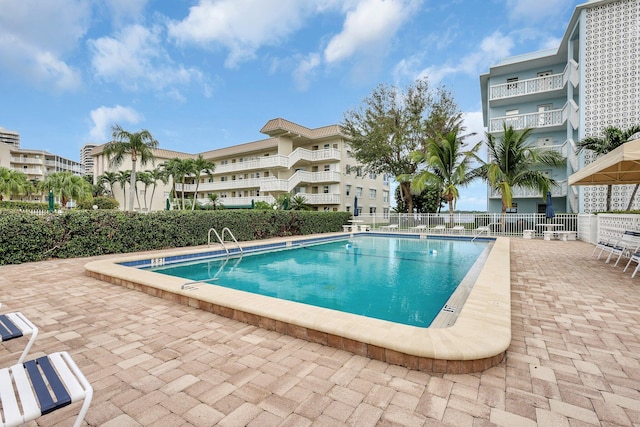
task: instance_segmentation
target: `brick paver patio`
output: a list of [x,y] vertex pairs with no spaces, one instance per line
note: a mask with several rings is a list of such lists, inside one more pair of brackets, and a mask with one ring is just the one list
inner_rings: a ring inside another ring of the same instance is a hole
[[[417,426],[430,425],[477,426],[640,426],[640,278],[591,257],[593,246],[586,243],[515,239],[511,239],[512,297],[512,343],[504,363],[483,373],[460,375],[432,374],[410,370],[296,339],[86,277],[83,268],[88,259],[60,260],[0,267],[0,283],[3,311],[20,310],[42,329],[29,357],[62,350],[69,351],[95,388],[94,399],[85,422],[93,426],[340,426]],[[79,407],[74,405],[38,419],[39,425],[71,425]],[[1,367],[14,363],[24,343],[9,342],[0,349]]]

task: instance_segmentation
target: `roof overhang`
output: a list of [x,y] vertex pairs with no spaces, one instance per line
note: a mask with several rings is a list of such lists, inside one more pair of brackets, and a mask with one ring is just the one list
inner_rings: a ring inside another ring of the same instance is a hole
[[636,139],[626,143],[610,152],[600,157],[577,172],[572,175],[568,178],[569,185],[605,185],[628,184],[640,184],[640,139]]

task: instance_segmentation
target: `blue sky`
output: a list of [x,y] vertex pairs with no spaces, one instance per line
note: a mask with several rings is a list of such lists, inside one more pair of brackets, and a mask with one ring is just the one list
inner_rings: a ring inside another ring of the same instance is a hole
[[[381,82],[404,87],[419,77],[428,76],[433,87],[441,84],[451,91],[465,115],[468,130],[479,134],[469,142],[479,141],[483,134],[479,77],[501,58],[558,46],[574,7],[585,1],[567,0],[175,0],[0,0],[0,126],[20,133],[23,148],[43,149],[77,161],[83,144],[109,142],[111,126],[116,122],[129,131],[148,129],[165,149],[194,153],[265,138],[258,130],[270,119],[280,117],[311,128],[340,123],[346,110],[354,108]],[[479,182],[463,190],[457,208],[485,210],[486,189]]]

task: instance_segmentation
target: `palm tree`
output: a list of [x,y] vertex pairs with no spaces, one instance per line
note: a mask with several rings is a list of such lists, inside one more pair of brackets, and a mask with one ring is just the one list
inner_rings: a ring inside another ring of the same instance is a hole
[[[141,182],[144,186],[144,210],[148,212],[147,203],[147,190],[149,186],[153,184],[153,180],[149,171],[140,171],[136,176],[137,182]],[[136,192],[136,196],[138,204],[139,209],[143,209],[140,204],[138,192]]]
[[[596,137],[592,136],[584,138],[576,143],[578,153],[585,149],[591,150],[597,155],[603,155],[612,151],[632,139],[635,134],[640,133],[640,125],[635,125],[623,131],[619,128],[611,126],[604,129],[604,137]],[[611,211],[611,202],[612,184],[607,185],[606,206],[606,211]],[[636,184],[629,201],[627,210],[630,210],[638,188],[638,184]]]
[[173,180],[173,187],[172,191],[175,197],[177,197],[176,185],[178,182],[182,184],[181,201],[180,209],[184,209],[185,203],[185,193],[184,189],[187,176],[194,173],[193,162],[194,164],[194,159],[184,159],[174,158],[164,162],[163,169],[167,172],[168,176],[171,176]]
[[105,145],[104,150],[104,154],[109,160],[110,166],[119,166],[123,163],[125,156],[130,155],[132,164],[130,182],[131,191],[130,196],[130,210],[133,210],[134,196],[136,185],[136,166],[138,159],[143,166],[149,161],[154,161],[153,149],[158,148],[158,141],[154,139],[150,132],[144,129],[139,132],[133,133],[124,130],[117,124],[112,127],[113,132],[112,134],[113,140]]
[[195,200],[197,200],[198,189],[200,181],[200,178],[203,172],[206,176],[210,177],[215,169],[215,164],[212,162],[204,159],[201,154],[193,161],[192,165],[196,184],[194,198],[194,202],[192,205],[192,210],[196,209],[195,208]]
[[24,194],[28,188],[29,184],[28,178],[24,173],[11,169],[0,167],[0,200],[3,200],[3,196],[6,195],[10,197],[17,195]]
[[160,181],[166,185],[168,181],[168,176],[165,170],[164,171],[160,166],[149,171],[149,175],[151,179],[153,187],[149,203],[150,206],[153,206],[153,202],[154,196],[158,181]]
[[209,195],[208,193],[208,198],[214,210],[216,210],[219,205],[221,204],[219,194],[217,193],[210,193]]
[[561,166],[565,161],[558,152],[541,148],[529,146],[526,141],[533,129],[529,128],[518,131],[503,124],[503,136],[498,138],[487,132],[486,141],[490,162],[482,165],[479,172],[482,178],[495,190],[501,195],[503,220],[507,208],[512,206],[513,192],[516,187],[522,187],[537,190],[544,196],[556,182],[537,168],[541,166]]
[[66,207],[68,202],[72,200],[79,202],[92,198],[92,186],[84,178],[78,175],[74,175],[70,172],[57,172],[51,174],[46,177],[41,186],[43,188],[51,190],[59,197],[62,208]]
[[117,181],[118,183],[118,178],[116,173],[111,171],[105,171],[102,175],[98,176],[97,182],[103,185],[106,183],[110,184],[109,185],[109,192],[112,198],[114,198],[113,186]]
[[306,197],[300,194],[297,194],[292,196],[289,201],[289,209],[292,210],[310,210],[310,208],[307,204],[307,200]]
[[[118,182],[122,189],[123,193],[123,208],[126,212],[127,209],[126,196],[126,185],[129,181],[130,183],[131,175],[131,171],[127,170],[121,170],[116,173],[117,182]],[[131,190],[134,191],[136,190]]]
[[468,151],[463,151],[464,145],[463,139],[467,136],[459,137],[457,129],[442,135],[437,133],[435,138],[429,138],[425,147],[426,151],[416,151],[411,154],[413,160],[427,166],[412,179],[411,188],[418,195],[430,185],[440,188],[440,197],[448,202],[450,218],[450,226],[454,226],[454,212],[456,201],[459,197],[459,187],[465,186],[478,177],[480,173],[480,168],[471,168],[471,163],[475,160],[479,160],[477,153],[483,142],[479,142]]

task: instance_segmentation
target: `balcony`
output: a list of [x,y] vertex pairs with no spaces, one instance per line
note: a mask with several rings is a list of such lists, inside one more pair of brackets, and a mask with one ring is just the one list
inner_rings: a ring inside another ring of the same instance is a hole
[[[242,179],[225,181],[208,183],[201,183],[198,187],[198,192],[206,192],[227,190],[245,188],[259,188],[263,179],[257,178],[253,178],[251,179]],[[193,193],[196,189],[196,184],[185,184],[183,190],[187,193]],[[176,191],[181,192],[183,187],[181,183],[176,183]]]
[[[532,101],[539,99],[549,98],[555,95],[551,92],[558,91],[559,96],[569,80],[576,88],[579,82],[579,64],[572,59],[562,73],[511,82],[490,86],[489,91],[489,99],[494,106],[510,103],[513,103],[513,100],[508,101],[510,98],[527,96],[527,101]],[[500,103],[501,100],[507,100],[507,102]]]
[[27,164],[37,164],[41,165],[43,163],[41,159],[30,158],[18,157],[11,156],[10,158],[10,162],[12,163]]
[[[535,198],[543,200],[547,197],[536,190],[530,189],[529,188],[515,187],[513,190],[512,199]],[[552,197],[563,197],[567,196],[567,180],[557,182],[558,185],[552,187],[551,190]],[[500,199],[501,195],[494,189],[491,189],[489,197],[493,199]]]
[[495,133],[502,132],[504,123],[507,127],[511,126],[515,130],[520,130],[528,128],[551,130],[562,130],[562,126],[569,120],[575,130],[578,124],[578,107],[572,99],[564,105],[562,109],[558,109],[539,112],[506,116],[489,119],[489,133]]
[[264,170],[282,168],[292,168],[297,164],[304,162],[311,163],[325,161],[340,161],[341,157],[340,151],[336,149],[310,150],[299,148],[287,156],[281,155],[267,156],[263,156],[256,159],[216,166],[214,173],[218,174],[249,171],[252,170]]
[[308,205],[339,205],[341,202],[341,194],[323,193],[318,194],[302,193],[297,193],[296,196],[303,196],[306,200]]
[[340,172],[333,171],[323,172],[309,172],[300,170],[295,173],[288,179],[284,180],[285,179],[268,178],[261,181],[260,187],[260,191],[265,192],[290,192],[295,188],[301,184],[337,183],[341,181],[341,176]]

